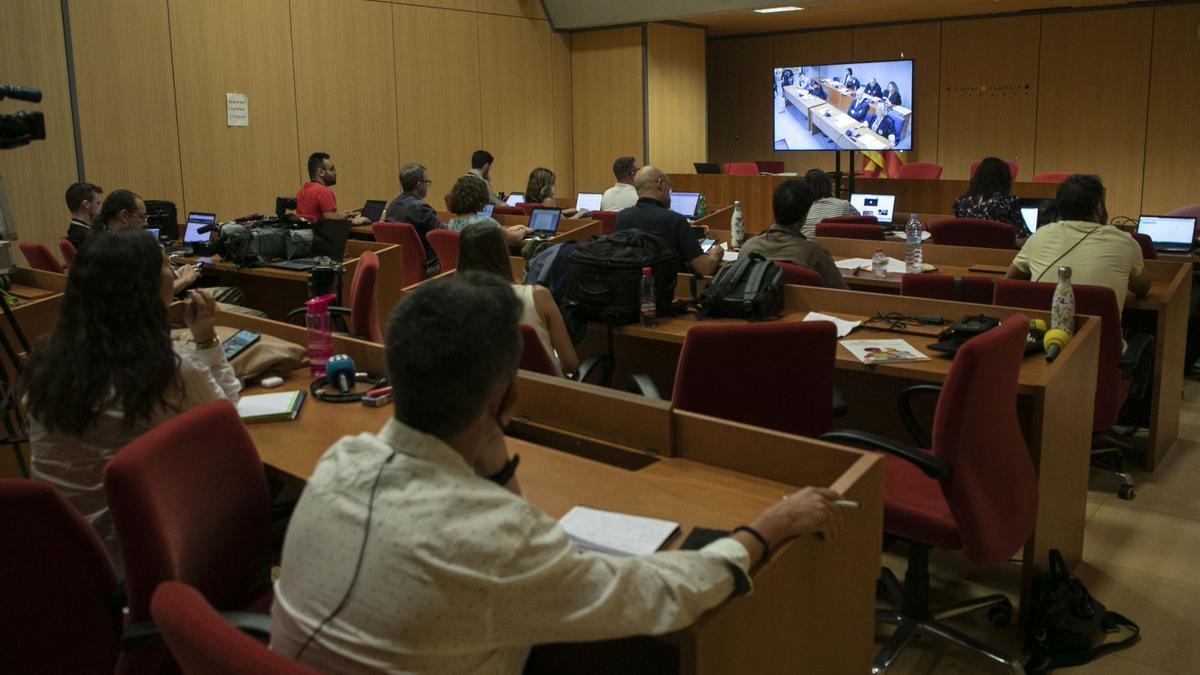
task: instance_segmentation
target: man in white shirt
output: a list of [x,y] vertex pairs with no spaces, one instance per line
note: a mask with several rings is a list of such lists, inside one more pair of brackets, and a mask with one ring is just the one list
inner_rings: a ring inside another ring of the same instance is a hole
[[630,155],[616,159],[613,166],[613,172],[616,179],[616,184],[603,193],[600,208],[605,211],[618,211],[631,207],[637,203],[638,195],[634,185],[634,180],[639,169],[636,159]]
[[818,532],[835,537],[843,524],[832,489],[805,488],[767,509],[750,524],[698,551],[674,551],[634,558],[580,552],[554,520],[522,497],[515,474],[520,456],[509,456],[503,430],[516,404],[515,376],[522,346],[517,326],[522,309],[509,284],[482,272],[469,272],[430,282],[406,298],[392,314],[387,337],[389,377],[396,384],[395,415],[379,433],[342,438],[322,456],[296,508],[287,535],[272,614],[272,649],[329,673],[407,672],[521,673],[531,645],[664,633],[681,629],[732,594],[749,591],[748,571],[769,550],[797,535]]

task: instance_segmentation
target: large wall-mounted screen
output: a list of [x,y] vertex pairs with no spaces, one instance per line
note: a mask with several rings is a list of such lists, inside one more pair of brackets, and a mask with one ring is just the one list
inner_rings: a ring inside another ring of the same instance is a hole
[[911,150],[913,146],[913,60],[899,60],[818,65],[785,65],[774,68],[774,151],[883,150]]

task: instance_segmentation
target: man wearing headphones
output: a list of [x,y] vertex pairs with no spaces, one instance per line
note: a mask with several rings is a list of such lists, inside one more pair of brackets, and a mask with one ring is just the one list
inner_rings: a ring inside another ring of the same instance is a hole
[[516,403],[516,373],[522,348],[518,327],[522,307],[507,282],[477,271],[432,281],[408,296],[392,313],[386,341],[389,378],[395,385],[394,416],[379,433],[342,438],[322,456],[299,502],[287,534],[272,614],[272,649],[326,672],[521,672],[531,645],[665,633],[680,629],[732,595],[749,592],[748,572],[763,555],[792,537],[812,532],[835,537],[843,525],[834,490],[806,487],[773,505],[750,523],[698,551],[674,551],[633,558],[580,552],[554,520],[522,497],[517,477],[520,456],[508,454],[504,430]]

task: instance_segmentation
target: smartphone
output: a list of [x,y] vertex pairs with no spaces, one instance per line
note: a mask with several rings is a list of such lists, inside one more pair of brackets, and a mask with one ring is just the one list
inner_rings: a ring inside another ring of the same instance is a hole
[[705,239],[701,241],[701,247],[703,252],[706,253],[718,242],[714,239]]
[[240,330],[228,340],[224,342],[222,346],[227,360],[231,360],[243,351],[260,340],[261,334],[257,332],[246,330]]

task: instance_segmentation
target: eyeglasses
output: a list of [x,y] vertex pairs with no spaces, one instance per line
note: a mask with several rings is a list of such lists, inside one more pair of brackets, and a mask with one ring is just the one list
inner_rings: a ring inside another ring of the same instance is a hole
[[429,179],[423,179],[417,182],[427,184],[432,184],[433,181]]

